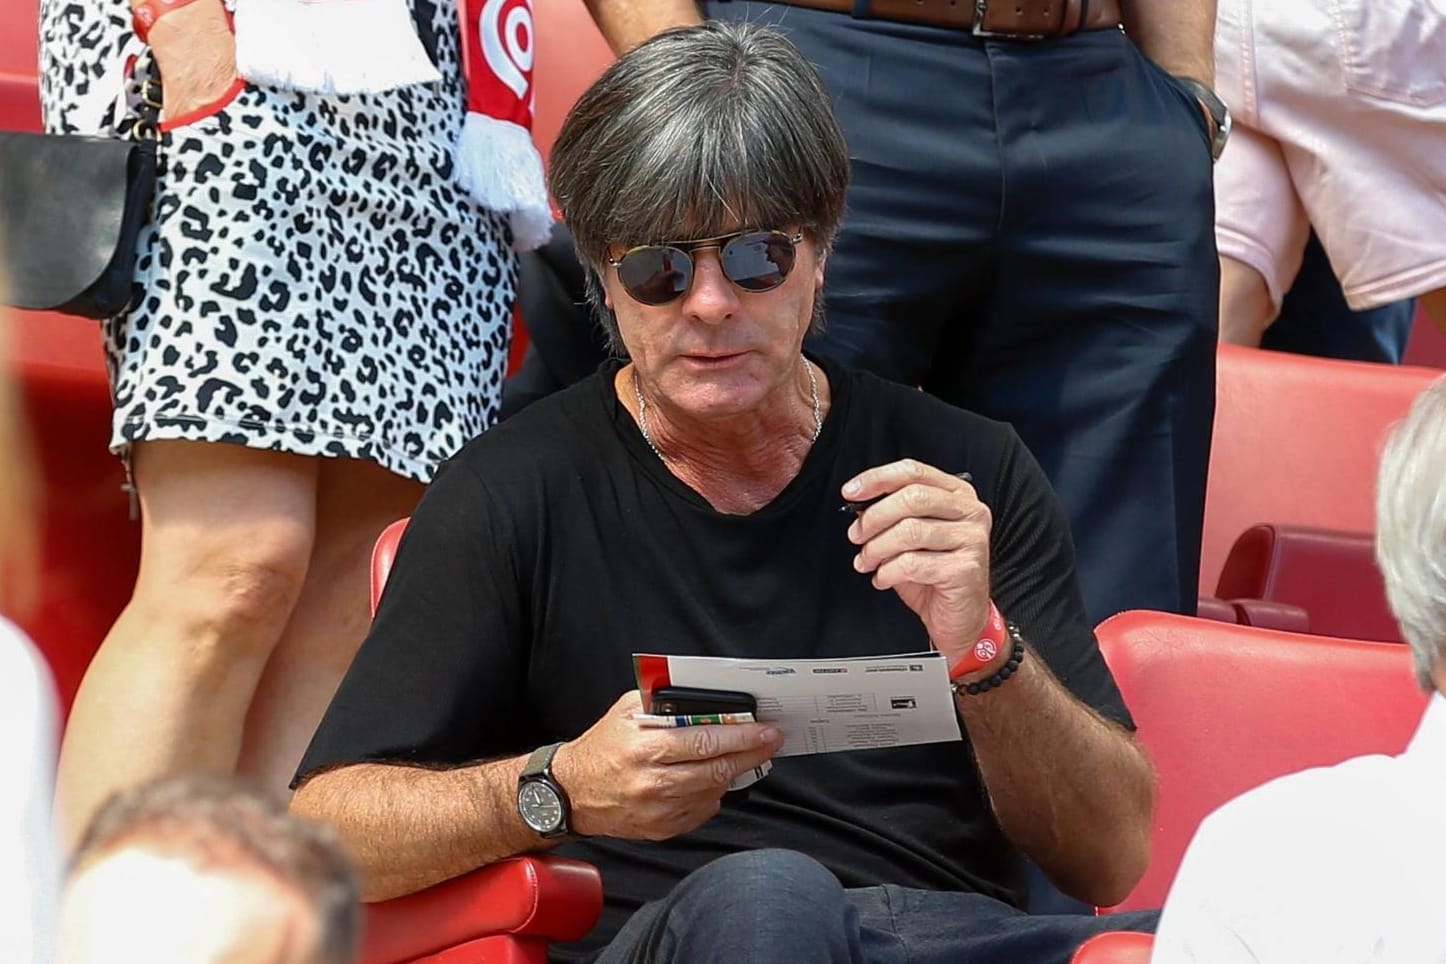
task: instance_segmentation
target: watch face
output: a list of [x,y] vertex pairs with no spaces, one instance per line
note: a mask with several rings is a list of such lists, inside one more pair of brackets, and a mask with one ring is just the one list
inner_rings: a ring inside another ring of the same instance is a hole
[[554,832],[561,827],[564,815],[562,803],[555,790],[547,783],[539,780],[535,780],[523,784],[518,790],[517,801],[519,811],[525,823],[536,832],[543,834]]

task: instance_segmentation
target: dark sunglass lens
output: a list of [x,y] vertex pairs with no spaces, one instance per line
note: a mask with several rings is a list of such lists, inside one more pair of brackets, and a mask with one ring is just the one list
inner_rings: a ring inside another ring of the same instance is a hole
[[738,286],[748,291],[759,292],[770,290],[782,284],[794,266],[795,250],[792,240],[781,232],[761,232],[742,235],[730,241],[723,247],[721,255],[724,272]]
[[673,300],[687,291],[692,279],[693,265],[691,257],[680,249],[664,246],[651,246],[637,249],[626,254],[617,266],[619,280],[631,296],[639,302],[650,305],[661,305]]

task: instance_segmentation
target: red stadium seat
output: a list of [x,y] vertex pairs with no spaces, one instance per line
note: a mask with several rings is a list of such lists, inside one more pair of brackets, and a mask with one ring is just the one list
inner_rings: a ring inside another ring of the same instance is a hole
[[[554,856],[523,856],[499,862],[411,895],[368,906],[363,964],[422,961],[439,964],[545,964],[549,941],[578,939],[594,926],[602,908],[602,882],[596,867],[583,862]],[[408,521],[404,519],[389,525],[378,539],[372,555],[371,596],[373,613],[379,601]]]
[[1255,599],[1234,599],[1229,602],[1237,616],[1236,622],[1242,625],[1252,626],[1303,634],[1311,632],[1308,615],[1304,609],[1294,605],[1274,601]]
[[[1309,623],[1301,630],[1321,635],[1400,642],[1404,638],[1388,606],[1383,579],[1375,561],[1374,540],[1370,535],[1303,526],[1261,525],[1247,530],[1236,542],[1226,560],[1217,589],[1217,596],[1232,600],[1280,604],[1299,609]],[[1256,626],[1255,620],[1242,620]]]
[[1133,932],[1107,932],[1091,938],[1081,945],[1071,959],[1071,964],[1149,964],[1154,941],[1152,935]]
[[[0,130],[13,131],[39,131],[41,124],[40,102],[36,78],[33,74],[10,72],[0,68]],[[4,28],[4,22],[0,19],[0,28]]]
[[20,624],[43,652],[55,676],[62,709],[67,709],[95,650],[129,598],[138,567],[140,526],[130,519],[121,463],[107,451],[112,408],[97,324],[83,319],[33,312],[11,312],[4,318],[9,346],[7,373],[17,385],[36,459],[39,538],[35,599],[29,608],[6,614]]
[[1240,535],[1256,524],[1303,525],[1363,533],[1374,532],[1374,483],[1379,453],[1387,427],[1404,415],[1412,401],[1440,372],[1428,369],[1340,361],[1222,345],[1218,354],[1217,399],[1206,501],[1199,592],[1214,596],[1227,554]]
[[1187,845],[1202,819],[1224,802],[1275,777],[1310,767],[1329,765],[1366,753],[1399,753],[1410,739],[1427,702],[1413,675],[1407,646],[1310,636],[1163,613],[1132,611],[1108,619],[1096,629],[1102,651],[1119,685],[1159,775],[1159,799],[1154,821],[1150,864],[1140,884],[1114,911],[1161,907]]
[[1446,369],[1446,334],[1437,327],[1419,304],[1403,359],[1406,364],[1442,369]]

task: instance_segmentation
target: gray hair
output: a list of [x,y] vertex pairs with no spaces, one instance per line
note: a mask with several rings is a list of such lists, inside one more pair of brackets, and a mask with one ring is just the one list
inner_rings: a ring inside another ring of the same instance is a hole
[[710,21],[702,25],[666,30],[633,49],[610,66],[571,109],[552,149],[550,181],[588,273],[588,293],[615,349],[619,347],[616,321],[604,307],[599,275],[605,269],[608,247],[717,236],[742,227],[777,228],[799,224],[824,252],[830,247],[842,219],[849,169],[847,150],[829,97],[813,67],[781,32],[756,24]]
[[301,896],[317,918],[319,938],[313,959],[320,964],[348,964],[359,957],[361,918],[359,882],[338,834],[330,826],[291,815],[279,800],[262,795],[234,778],[196,774],[162,779],[111,796],[91,821],[71,861],[70,874],[79,873],[114,852],[129,847],[182,859],[199,868],[234,868],[258,871]]
[[1393,431],[1383,453],[1378,479],[1376,556],[1384,577],[1388,601],[1412,650],[1417,677],[1424,689],[1434,689],[1433,673],[1446,652],[1446,375],[1433,382],[1414,402],[1407,417]]

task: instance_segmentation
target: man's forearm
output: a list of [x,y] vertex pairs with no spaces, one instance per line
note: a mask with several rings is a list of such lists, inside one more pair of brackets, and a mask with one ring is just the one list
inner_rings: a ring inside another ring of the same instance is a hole
[[994,812],[1007,836],[1045,871],[1064,893],[1101,906],[1117,903],[1137,881],[1148,859],[1150,822],[1154,800],[1154,776],[1148,761],[1128,732],[1098,716],[1066,690],[1031,651],[1016,674],[997,689],[975,696],[956,696]]
[[703,22],[696,0],[585,0],[585,4],[606,40],[616,54],[621,55],[661,31],[675,26],[694,25]]
[[1124,0],[1123,7],[1126,31],[1141,50],[1169,73],[1199,80],[1212,87],[1214,82],[1214,56],[1213,49],[1216,12],[1216,0]]
[[357,764],[315,775],[297,790],[290,808],[299,815],[330,822],[340,830],[362,872],[364,900],[375,901],[411,893],[501,859],[549,845],[523,824],[515,808],[516,782],[526,760],[519,757],[444,771],[389,764]]

